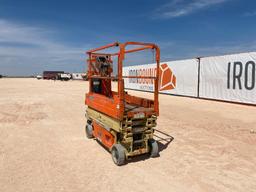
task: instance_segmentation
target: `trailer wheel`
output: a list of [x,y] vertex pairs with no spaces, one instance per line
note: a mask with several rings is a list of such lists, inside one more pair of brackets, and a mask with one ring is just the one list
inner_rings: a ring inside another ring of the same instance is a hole
[[119,166],[124,164],[125,162],[125,148],[120,144],[117,144],[113,145],[113,146],[111,150],[112,158],[115,164]]
[[153,138],[152,140],[149,140],[150,154],[150,156],[154,158],[155,157],[159,156],[159,152],[158,145],[157,140],[156,142]]
[[87,138],[91,139],[92,137],[93,139],[93,129],[91,124],[87,123],[85,127],[85,130]]

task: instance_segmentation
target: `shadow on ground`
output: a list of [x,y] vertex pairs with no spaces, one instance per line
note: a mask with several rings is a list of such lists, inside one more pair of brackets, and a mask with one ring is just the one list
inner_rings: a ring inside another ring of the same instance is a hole
[[175,138],[170,135],[166,133],[159,130],[155,129],[155,131],[154,135],[156,139],[154,139],[158,142],[159,152],[160,152],[166,149],[169,145],[174,139]]
[[[168,148],[169,145],[174,139],[175,138],[170,135],[166,133],[159,130],[155,129],[154,136],[156,141],[157,141],[159,149],[159,156],[157,157],[160,157],[160,153],[164,150]],[[150,156],[149,154],[145,154],[143,155],[137,156],[130,158],[132,159],[127,160],[126,164],[130,163],[134,163],[140,161],[144,161],[150,158]]]
[[[156,142],[157,140],[159,151],[159,156],[157,157],[160,157],[160,153],[166,149],[167,149],[169,145],[174,139],[175,138],[166,133],[159,130],[155,129],[154,135]],[[143,155],[135,156],[127,160],[125,164],[134,163],[138,162],[139,161],[144,161],[150,159],[150,154],[145,154]],[[108,148],[107,148],[100,142],[96,139],[95,139],[107,152],[111,154]],[[110,157],[111,159],[111,156]]]

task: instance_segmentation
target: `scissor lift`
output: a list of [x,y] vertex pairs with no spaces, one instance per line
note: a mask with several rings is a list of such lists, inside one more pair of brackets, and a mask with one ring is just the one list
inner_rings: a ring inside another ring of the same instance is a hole
[[[113,161],[117,165],[121,165],[125,163],[125,160],[133,156],[149,153],[153,157],[158,156],[158,143],[153,139],[154,128],[156,125],[157,116],[159,115],[158,88],[160,55],[160,51],[157,45],[149,43],[130,42],[122,43],[115,42],[115,43],[91,50],[87,52],[88,56],[88,69],[89,91],[86,95],[85,103],[88,107],[86,111],[87,122],[85,130],[88,138],[95,138],[107,148],[111,152]],[[155,51],[156,67],[156,76],[123,76],[122,70],[123,64],[126,54],[144,50],[148,49]],[[129,95],[124,89],[124,78],[131,78],[154,79],[154,100]],[[117,53],[100,53],[98,52],[113,47],[120,49]],[[117,58],[117,76],[113,76],[113,62],[112,58],[116,56]],[[113,91],[111,86],[112,80],[117,80],[118,89],[117,92]],[[131,45],[136,48],[126,50],[126,47]]]

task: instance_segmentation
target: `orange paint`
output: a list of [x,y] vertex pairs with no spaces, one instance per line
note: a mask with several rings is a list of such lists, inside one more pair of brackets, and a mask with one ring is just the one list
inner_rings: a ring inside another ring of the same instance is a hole
[[176,77],[173,73],[172,71],[167,64],[161,64],[160,69],[160,91],[171,90],[176,88]]
[[113,135],[108,131],[97,123],[98,122],[93,121],[93,133],[94,137],[98,139],[103,145],[110,149],[115,142],[115,139]]
[[[159,88],[160,58],[160,50],[158,46],[150,43],[132,42],[120,43],[116,42],[111,44],[88,51],[87,53],[89,57],[88,62],[88,78],[90,87],[89,92],[86,96],[85,104],[90,107],[109,116],[117,119],[122,120],[125,114],[125,103],[132,104],[147,108],[145,111],[140,111],[146,114],[144,115],[153,115],[151,114],[159,115],[159,105],[158,98]],[[144,76],[122,76],[123,61],[126,54],[144,50],[155,50],[155,54],[156,62],[157,66],[154,72],[154,76],[142,75]],[[125,94],[124,87],[124,78],[135,78],[139,79],[144,82],[149,81],[154,82],[154,100],[145,99],[143,98],[135,97]],[[118,58],[117,65],[117,76],[115,77],[111,76],[112,71],[108,71],[107,75],[105,74],[101,75],[97,65],[96,57],[101,56],[107,56],[107,62],[113,63],[112,57],[117,56]],[[92,82],[93,80],[97,81],[97,79],[101,79],[102,87],[101,94],[92,91]],[[119,47],[119,53],[99,53],[99,51],[112,47]],[[113,78],[117,79],[118,87],[118,92],[111,92],[111,83],[110,79],[115,79]],[[140,46],[133,49],[126,50],[126,47],[132,45]],[[135,114],[129,111],[128,116],[132,116]],[[136,111],[137,114],[139,111]]]

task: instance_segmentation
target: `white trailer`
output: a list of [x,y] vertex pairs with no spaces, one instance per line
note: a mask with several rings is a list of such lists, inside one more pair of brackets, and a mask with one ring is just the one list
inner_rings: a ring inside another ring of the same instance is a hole
[[87,75],[84,73],[72,73],[72,79],[75,80],[84,80],[84,77]]
[[60,73],[59,78],[61,80],[67,81],[71,79],[72,78],[71,74],[67,73]]

